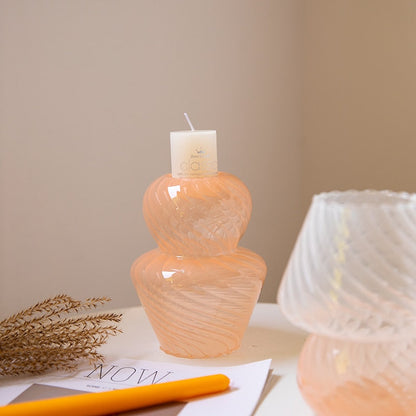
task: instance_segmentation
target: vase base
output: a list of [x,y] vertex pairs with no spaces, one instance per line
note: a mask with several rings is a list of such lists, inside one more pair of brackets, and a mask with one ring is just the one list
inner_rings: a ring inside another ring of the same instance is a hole
[[174,356],[190,358],[205,358],[226,355],[238,349],[259,295],[266,272],[266,266],[261,257],[247,249],[237,248],[234,252],[223,256],[195,258],[180,258],[164,253],[157,249],[146,253],[136,260],[132,268],[132,277],[139,297],[163,351]]
[[340,416],[414,416],[416,413],[416,408],[415,403],[411,404],[402,402],[390,392],[374,382],[369,380],[364,384],[362,379],[361,383],[346,383],[345,385],[337,387],[328,397],[311,397],[304,394],[305,399],[315,411],[316,416],[331,416],[335,415]]
[[316,416],[416,416],[416,340],[412,339],[401,341],[381,343],[377,342],[359,342],[336,339],[311,334],[307,339],[300,356],[298,364],[298,383],[300,391],[306,401],[315,412]]

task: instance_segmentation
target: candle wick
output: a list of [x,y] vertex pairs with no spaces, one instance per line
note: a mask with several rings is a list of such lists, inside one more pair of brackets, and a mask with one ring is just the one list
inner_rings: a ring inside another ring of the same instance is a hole
[[192,131],[194,131],[195,130],[193,126],[187,113],[184,113],[184,115]]

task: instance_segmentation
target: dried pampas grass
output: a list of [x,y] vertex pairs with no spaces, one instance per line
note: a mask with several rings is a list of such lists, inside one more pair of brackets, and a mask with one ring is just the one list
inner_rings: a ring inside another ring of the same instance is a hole
[[0,322],[0,376],[31,374],[39,374],[52,369],[71,371],[83,360],[88,360],[93,363],[104,360],[102,356],[96,349],[106,342],[109,336],[121,332],[116,323],[120,322],[122,315],[114,313],[103,313],[91,315],[78,314],[95,308],[111,300],[105,297],[87,299],[83,301],[75,300],[66,295],[59,295],[36,304]]

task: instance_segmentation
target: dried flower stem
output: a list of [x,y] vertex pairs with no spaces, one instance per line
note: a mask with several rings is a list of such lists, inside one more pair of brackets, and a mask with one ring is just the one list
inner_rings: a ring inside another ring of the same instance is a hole
[[39,374],[47,370],[56,369],[68,371],[73,370],[81,360],[86,359],[92,362],[102,361],[103,357],[95,350],[105,343],[110,335],[114,335],[122,331],[115,324],[121,321],[121,314],[105,313],[90,315],[72,316],[78,313],[95,308],[111,299],[105,297],[97,298],[89,298],[82,302],[65,295],[59,295],[38,303],[0,322],[0,376],[28,374]]

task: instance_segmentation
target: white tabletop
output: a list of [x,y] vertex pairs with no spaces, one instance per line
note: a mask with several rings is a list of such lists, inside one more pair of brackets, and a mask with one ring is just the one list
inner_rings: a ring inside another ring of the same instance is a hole
[[296,373],[297,359],[307,334],[294,327],[284,318],[276,304],[259,303],[256,306],[239,350],[227,356],[213,359],[188,359],[171,356],[160,350],[158,341],[146,316],[143,308],[139,307],[130,308],[117,311],[123,313],[121,326],[123,333],[109,339],[108,343],[100,350],[110,358],[129,358],[201,366],[226,366],[237,365],[271,358],[273,373],[267,386],[254,416],[313,416],[313,413],[303,400],[296,383]]

